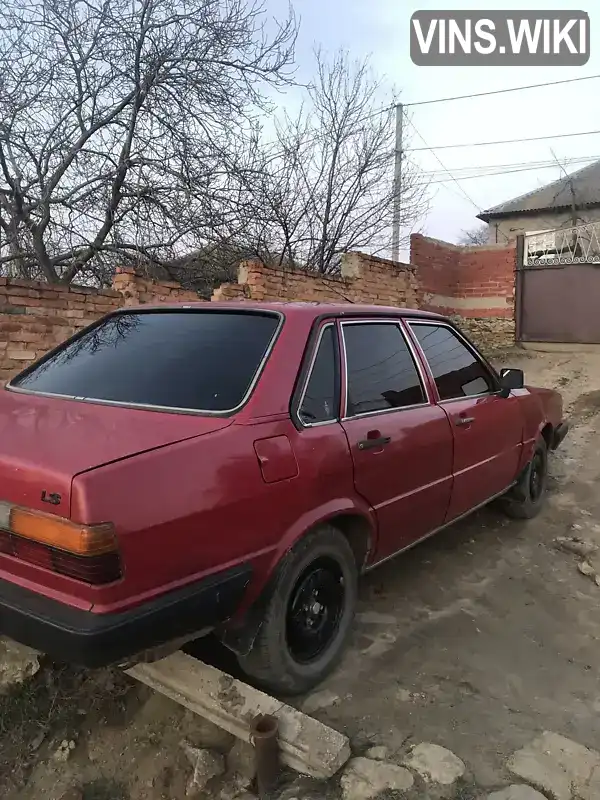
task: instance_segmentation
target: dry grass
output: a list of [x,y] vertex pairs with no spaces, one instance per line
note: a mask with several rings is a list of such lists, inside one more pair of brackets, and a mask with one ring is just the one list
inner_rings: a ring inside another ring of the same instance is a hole
[[[139,694],[139,686],[117,670],[85,670],[46,662],[35,676],[5,695],[0,696],[0,797],[6,796],[11,789],[22,787],[41,750],[56,749],[62,740],[76,738],[81,731],[90,729],[95,723],[118,724],[127,715],[129,707]],[[90,800],[109,796],[91,792],[89,796]],[[118,794],[111,795],[117,800]]]

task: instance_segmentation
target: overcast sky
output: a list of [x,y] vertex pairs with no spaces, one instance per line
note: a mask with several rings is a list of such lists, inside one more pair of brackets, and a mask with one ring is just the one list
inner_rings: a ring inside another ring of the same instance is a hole
[[[406,104],[453,95],[474,93],[600,73],[600,0],[575,3],[571,0],[529,0],[525,3],[482,0],[422,0],[416,3],[411,0],[294,0],[294,5],[302,23],[296,57],[303,73],[311,61],[311,48],[320,42],[328,51],[343,47],[358,57],[371,54],[375,69],[401,91],[401,100]],[[497,9],[564,9],[570,7],[587,11],[590,15],[591,57],[586,66],[566,68],[535,67],[531,68],[501,67],[476,68],[416,67],[409,58],[409,24],[411,15],[418,10],[460,9],[477,11]],[[521,138],[596,130],[600,128],[600,79],[482,98],[407,108],[409,117],[429,146]],[[431,186],[432,201],[430,214],[422,225],[426,235],[457,242],[463,230],[477,225],[476,213],[561,177],[560,166],[459,181],[470,202],[452,181]],[[451,172],[464,167],[517,164],[553,160],[552,149],[559,160],[600,156],[600,134],[530,143],[435,151]],[[429,151],[412,154],[425,170],[441,170],[440,165]],[[269,10],[278,11],[286,6],[285,0],[266,0]],[[412,147],[422,147],[423,143],[409,127]],[[570,163],[567,168],[572,171],[584,165]]]

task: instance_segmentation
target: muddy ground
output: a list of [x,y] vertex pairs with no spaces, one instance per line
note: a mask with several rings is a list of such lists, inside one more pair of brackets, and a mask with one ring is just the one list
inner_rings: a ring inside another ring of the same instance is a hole
[[[391,754],[405,752],[409,744],[427,741],[446,746],[467,764],[471,789],[461,787],[461,797],[478,797],[477,791],[506,784],[505,759],[543,730],[552,730],[598,750],[600,743],[600,587],[577,570],[577,557],[554,547],[556,536],[577,536],[600,543],[600,495],[597,490],[600,466],[600,353],[531,354],[520,351],[502,359],[502,364],[524,368],[529,383],[561,388],[575,424],[568,438],[551,462],[551,482],[547,508],[535,521],[511,522],[492,506],[374,571],[363,581],[354,641],[340,669],[304,702],[313,715],[349,735],[357,753],[371,744],[386,745]],[[44,669],[14,695],[0,700],[0,795],[7,800],[58,800],[69,786],[81,787],[85,800],[182,800],[191,768],[180,745],[183,740],[225,752],[232,744],[228,736],[115,672],[90,673]],[[73,743],[65,761],[57,753],[63,741]],[[218,797],[219,786],[211,785],[210,796]]]

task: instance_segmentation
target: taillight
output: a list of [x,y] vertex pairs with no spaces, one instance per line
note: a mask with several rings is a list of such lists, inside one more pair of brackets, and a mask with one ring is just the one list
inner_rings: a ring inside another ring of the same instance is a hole
[[114,528],[110,523],[89,526],[76,524],[58,517],[0,503],[0,552],[84,582],[97,585],[117,581],[122,575],[121,565]]

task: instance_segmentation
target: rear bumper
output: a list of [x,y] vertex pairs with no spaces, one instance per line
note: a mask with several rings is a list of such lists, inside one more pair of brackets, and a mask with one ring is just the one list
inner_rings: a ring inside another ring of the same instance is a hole
[[566,436],[569,430],[569,420],[565,420],[559,424],[553,433],[553,437],[551,447],[552,450],[556,450],[562,442]]
[[0,579],[0,634],[47,654],[56,660],[88,667],[100,667],[123,662],[147,650],[214,626],[228,619],[237,610],[251,577],[251,566],[244,565],[217,574],[192,585],[165,595],[127,611],[114,614],[97,614],[70,607]]

